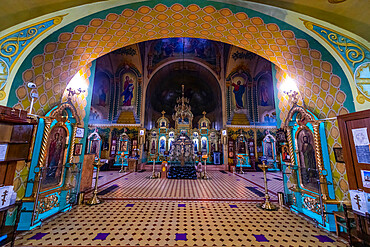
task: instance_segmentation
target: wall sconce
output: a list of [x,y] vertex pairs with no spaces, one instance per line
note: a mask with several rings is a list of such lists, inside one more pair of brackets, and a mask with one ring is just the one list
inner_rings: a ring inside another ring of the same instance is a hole
[[74,96],[74,95],[78,95],[85,92],[87,90],[84,90],[80,88],[76,89],[68,88],[67,90],[68,92],[68,96],[66,97],[70,98]]
[[67,98],[70,100],[74,95],[78,95],[85,92],[86,90],[80,85],[85,86],[86,84],[86,83],[80,72],[77,72],[68,84],[68,88],[65,90],[69,92],[68,93]]
[[296,84],[292,78],[288,77],[286,79],[280,87],[280,90],[284,93],[288,95],[289,99],[289,101],[293,102],[294,106],[295,105],[298,103],[298,99],[299,91]]

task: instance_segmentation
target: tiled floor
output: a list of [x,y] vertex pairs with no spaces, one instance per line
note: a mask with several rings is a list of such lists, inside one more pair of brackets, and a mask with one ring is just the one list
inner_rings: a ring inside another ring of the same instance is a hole
[[346,246],[342,242],[338,242],[334,237],[316,228],[306,221],[285,209],[274,212],[263,211],[257,208],[254,203],[234,202],[194,202],[156,201],[107,201],[102,204],[94,206],[80,206],[41,227],[28,233],[16,241],[16,246],[316,246]]
[[[250,175],[243,174],[241,176],[230,173],[223,173],[219,171],[208,171],[209,180],[203,180],[199,179],[195,180],[157,179],[150,179],[151,172],[133,173],[126,175],[120,174],[116,171],[116,180],[108,184],[105,183],[104,177],[108,176],[112,178],[112,172],[102,172],[99,180],[99,184],[106,184],[99,187],[99,198],[104,199],[171,199],[194,200],[202,199],[217,200],[235,200],[258,201],[263,200],[264,196],[264,185],[263,174],[256,172]],[[282,190],[282,180],[272,179],[279,176],[279,172],[274,175],[268,175],[269,180],[268,185],[270,189],[270,194],[271,200],[277,200],[277,192]],[[86,196],[91,197],[91,193]]]
[[[102,204],[93,206],[79,205],[70,211],[54,219],[44,223],[42,227],[18,236],[15,246],[316,246],[347,246],[332,235],[316,228],[310,223],[286,209],[282,208],[273,212],[264,211],[256,207],[256,202],[264,199],[263,173],[248,173],[240,175],[216,171],[209,171],[210,180],[190,180],[150,179],[151,172],[132,173],[102,172],[99,177],[99,197],[106,200]],[[276,200],[276,193],[282,190],[281,174],[276,172],[268,174],[270,194],[272,199]]]
[[[280,172],[267,172],[268,188],[269,190],[277,193],[278,192],[283,192],[283,180],[282,173]],[[262,186],[264,186],[264,177],[262,172],[246,172],[243,174],[238,174],[241,176],[252,182],[256,183]]]

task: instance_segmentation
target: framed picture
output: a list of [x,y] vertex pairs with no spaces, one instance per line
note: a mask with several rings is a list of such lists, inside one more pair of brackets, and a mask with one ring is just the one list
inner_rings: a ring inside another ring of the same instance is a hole
[[48,139],[46,160],[43,172],[43,176],[41,188],[43,190],[56,187],[61,185],[64,171],[63,165],[64,165],[66,158],[66,152],[68,145],[67,137],[68,137],[67,129],[63,126],[54,126],[51,130]]
[[344,162],[343,153],[343,149],[341,148],[335,147],[333,148],[336,162],[341,163],[346,163]]
[[285,162],[291,162],[291,161],[289,153],[289,146],[287,145],[283,145],[281,149],[282,149],[281,158],[282,156],[282,161]]
[[76,133],[76,138],[83,138],[84,136],[84,128],[77,128]]
[[74,150],[74,156],[80,156],[82,154],[82,150],[83,144],[81,143],[77,143],[76,145],[75,143]]
[[276,138],[277,142],[287,142],[287,140],[285,132],[283,129],[278,129],[276,134]]

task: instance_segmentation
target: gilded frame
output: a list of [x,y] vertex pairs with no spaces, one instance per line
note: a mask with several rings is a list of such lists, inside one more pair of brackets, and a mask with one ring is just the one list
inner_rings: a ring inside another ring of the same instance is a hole
[[[65,166],[68,159],[68,148],[70,140],[70,132],[64,122],[57,122],[55,125],[50,128],[50,134],[54,128],[59,127],[63,127],[66,132],[66,139],[64,145],[64,151],[62,164],[62,170],[60,178],[61,178],[58,184],[46,187],[40,186],[40,193],[44,192],[61,187],[64,181]],[[47,143],[47,150],[45,156],[46,157],[47,157],[49,150],[49,146],[51,138],[52,137],[48,136]],[[45,162],[41,165],[45,168],[46,162],[47,162],[47,158],[45,158]],[[45,175],[46,174],[41,174],[44,180]]]
[[[314,138],[315,134],[310,128],[305,125],[301,125],[303,126],[299,126],[295,133],[294,139],[294,143],[296,150],[296,158],[298,167],[303,167],[300,160],[298,142],[298,137],[299,133],[303,130],[307,130],[307,131],[311,132],[314,150],[315,152],[315,162],[316,170],[318,171],[320,170],[318,166],[317,155],[318,150],[314,142]],[[302,170],[298,169],[299,179],[300,179],[299,183],[301,187],[308,191],[316,193],[319,193],[319,190],[315,191],[310,189],[303,185],[302,180],[303,180],[301,171]]]

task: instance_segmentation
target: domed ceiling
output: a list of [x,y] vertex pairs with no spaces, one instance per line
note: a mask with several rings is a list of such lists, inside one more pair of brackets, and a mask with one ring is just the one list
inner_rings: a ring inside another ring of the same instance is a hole
[[153,110],[152,119],[147,119],[149,122],[150,120],[154,123],[158,115],[164,110],[166,113],[165,115],[170,118],[174,112],[174,106],[177,104],[176,99],[181,96],[181,85],[183,84],[185,88],[185,97],[189,98],[194,118],[193,126],[195,126],[202,115],[203,110],[207,112],[207,117],[213,122],[221,122],[221,91],[216,79],[209,70],[198,64],[189,62],[175,62],[164,67],[155,74],[149,83],[146,96],[146,110]]

